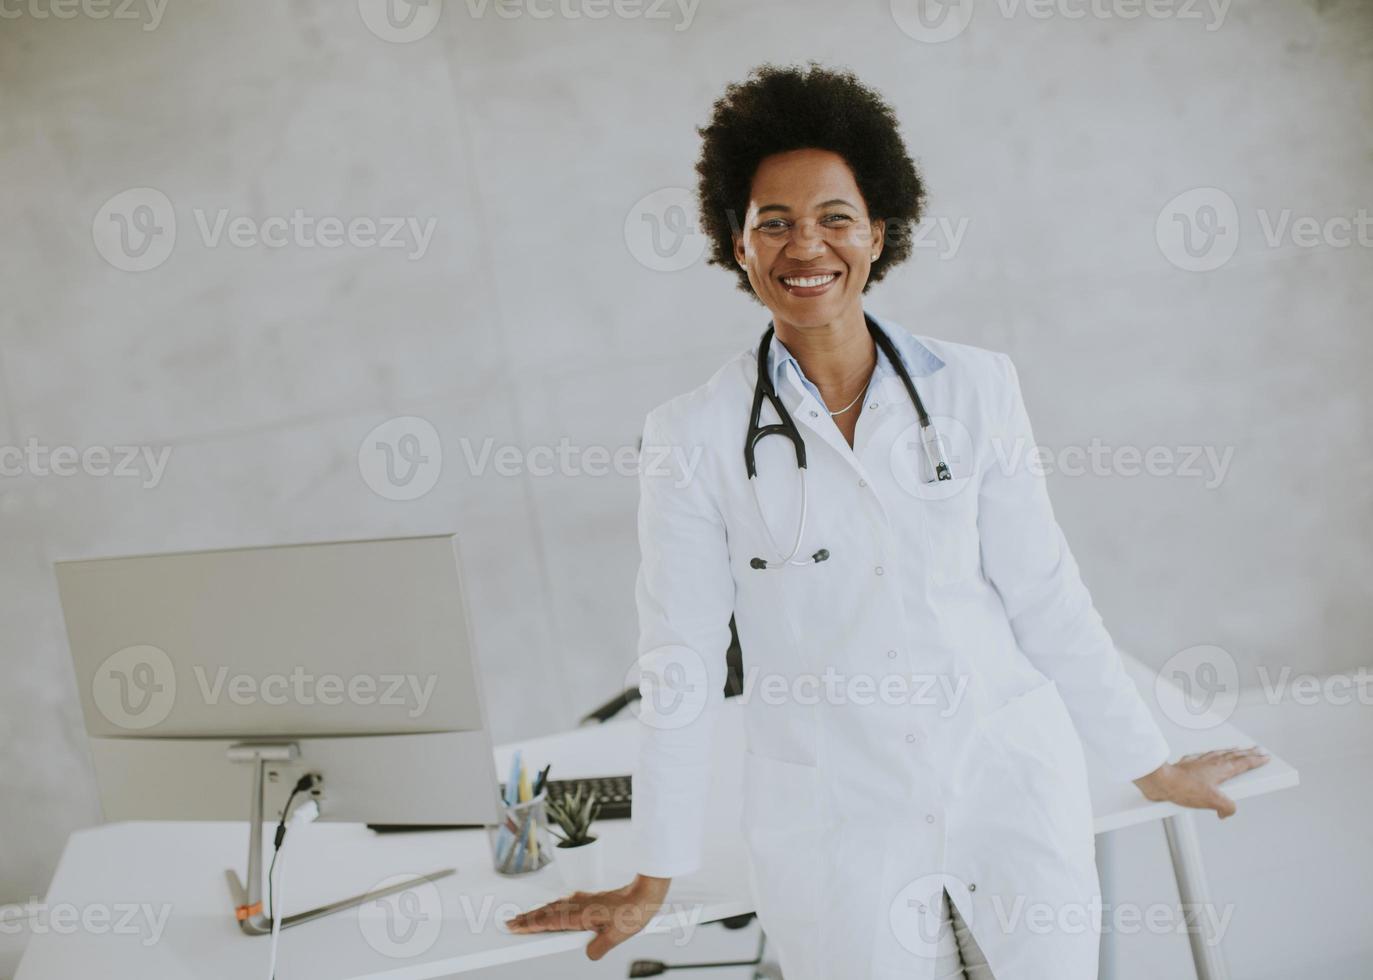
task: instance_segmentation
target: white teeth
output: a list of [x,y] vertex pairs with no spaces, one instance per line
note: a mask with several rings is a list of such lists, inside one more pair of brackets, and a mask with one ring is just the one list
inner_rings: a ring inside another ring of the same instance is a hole
[[832,273],[819,276],[800,278],[785,278],[782,280],[787,286],[806,288],[823,285],[838,277],[836,273]]

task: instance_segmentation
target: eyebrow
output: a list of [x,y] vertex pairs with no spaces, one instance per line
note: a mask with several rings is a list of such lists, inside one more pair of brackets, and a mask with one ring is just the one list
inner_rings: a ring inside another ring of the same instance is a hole
[[[770,204],[759,207],[758,212],[760,214],[769,211],[773,211],[790,212],[791,210],[788,206],[781,204]],[[831,199],[818,205],[819,208],[825,208],[837,205],[843,205],[857,210],[856,206],[849,202],[843,199]]]

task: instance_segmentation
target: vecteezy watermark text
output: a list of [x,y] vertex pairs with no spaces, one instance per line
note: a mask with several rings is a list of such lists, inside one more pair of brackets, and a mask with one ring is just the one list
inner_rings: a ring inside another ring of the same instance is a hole
[[487,437],[478,446],[464,436],[459,443],[470,475],[482,477],[489,469],[501,477],[530,476],[603,477],[611,474],[629,477],[640,475],[656,478],[671,478],[677,488],[689,485],[702,458],[703,446],[633,446],[575,445],[566,436],[556,445],[540,445],[524,448],[511,444],[496,445],[494,438]]
[[15,19],[26,17],[36,20],[68,20],[80,17],[93,20],[127,20],[142,21],[142,31],[148,32],[156,29],[162,20],[168,0],[0,0],[0,19]]
[[[231,213],[230,208],[190,208],[202,247],[209,249],[225,245],[239,249],[314,249],[403,250],[408,260],[417,262],[427,254],[438,217],[357,215],[349,217],[310,214],[298,207],[287,214],[252,215]],[[123,271],[142,272],[160,267],[172,254],[178,238],[178,211],[165,193],[153,187],[133,187],[117,193],[105,201],[92,221],[92,237],[97,252],[112,266]]]
[[1256,222],[1264,246],[1271,251],[1291,245],[1301,249],[1340,249],[1373,247],[1373,216],[1365,206],[1335,214],[1299,214],[1290,208],[1279,209],[1255,208],[1252,224],[1231,195],[1219,187],[1197,187],[1179,194],[1167,202],[1156,217],[1155,238],[1161,253],[1170,264],[1185,271],[1208,272],[1225,266],[1237,253],[1247,226],[1252,229]]
[[[464,0],[449,5],[473,20],[482,20],[492,16],[505,20],[601,20],[612,17],[623,20],[667,21],[675,19],[672,28],[676,33],[689,29],[701,0]],[[368,30],[384,41],[400,44],[415,42],[429,35],[438,23],[443,13],[443,0],[357,0],[360,15]]]
[[311,674],[298,664],[290,674],[270,674],[260,677],[244,673],[229,674],[229,669],[221,664],[212,677],[202,665],[194,665],[192,670],[205,705],[216,705],[224,698],[239,706],[259,703],[271,705],[374,705],[406,707],[408,717],[414,718],[424,714],[437,683],[437,675],[431,674],[422,678],[413,674],[354,674],[347,677],[337,674]]
[[[930,674],[894,672],[879,674],[845,672],[828,665],[822,672],[789,674],[765,673],[756,667],[746,668],[739,699],[742,704],[756,699],[767,705],[796,704],[806,706],[819,704],[869,706],[874,704],[938,706],[942,715],[951,715],[957,711],[966,694],[969,679],[967,675]],[[671,699],[676,694],[664,685],[656,685],[651,689]],[[659,704],[659,711],[671,710],[672,704]]]
[[49,934],[66,936],[75,934],[133,936],[141,937],[141,946],[152,946],[160,940],[171,912],[171,904],[154,905],[150,903],[93,903],[78,905],[67,902],[48,903],[32,896],[26,903],[0,906],[0,934],[11,935],[26,933],[33,935]]
[[241,672],[231,673],[228,666],[191,665],[195,689],[179,684],[173,659],[162,648],[140,643],[114,652],[97,669],[91,681],[91,693],[97,708],[110,722],[128,730],[144,730],[160,724],[170,716],[176,704],[192,694],[199,694],[200,702],[210,707],[226,700],[236,705],[375,706],[405,709],[409,719],[423,716],[437,687],[437,675],[405,673],[314,674],[297,664],[291,671],[257,675]]
[[1066,446],[1056,451],[1019,438],[1009,443],[993,438],[992,444],[998,465],[1007,473],[1015,472],[1022,464],[1038,477],[1055,472],[1072,477],[1090,474],[1096,476],[1136,476],[1202,478],[1206,489],[1215,489],[1223,482],[1234,455],[1234,448],[1197,445],[1140,447],[1128,445],[1111,447],[1095,436],[1087,446]]
[[977,0],[889,0],[891,16],[901,31],[912,39],[925,43],[942,43],[960,36],[970,25],[979,9],[986,11],[983,16],[999,16],[1006,21],[1021,17],[1041,21],[1056,19],[1075,21],[1086,19],[1132,21],[1140,18],[1201,23],[1205,31],[1214,32],[1223,25],[1231,0],[996,0],[995,5],[979,7]]
[[172,450],[170,446],[127,445],[75,447],[68,445],[48,446],[31,436],[23,445],[0,445],[0,479],[27,476],[42,477],[69,477],[80,473],[91,477],[141,478],[144,490],[156,487],[162,479]]

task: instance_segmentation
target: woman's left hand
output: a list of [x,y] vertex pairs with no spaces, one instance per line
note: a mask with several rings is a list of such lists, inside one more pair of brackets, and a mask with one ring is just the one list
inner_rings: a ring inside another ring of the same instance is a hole
[[1242,773],[1266,764],[1271,757],[1256,746],[1246,749],[1222,749],[1184,756],[1175,763],[1166,763],[1147,775],[1133,781],[1150,801],[1169,801],[1185,807],[1215,810],[1223,820],[1237,811],[1235,802],[1219,789],[1220,784]]

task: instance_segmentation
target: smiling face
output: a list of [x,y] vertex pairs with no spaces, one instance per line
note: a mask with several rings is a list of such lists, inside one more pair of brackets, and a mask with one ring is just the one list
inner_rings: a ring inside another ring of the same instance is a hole
[[807,148],[764,157],[755,172],[742,230],[734,236],[735,258],[746,270],[754,292],[772,312],[779,330],[819,327],[838,322],[862,322],[861,297],[874,256],[881,253],[883,221],[871,221],[852,172],[842,157],[831,151]]

